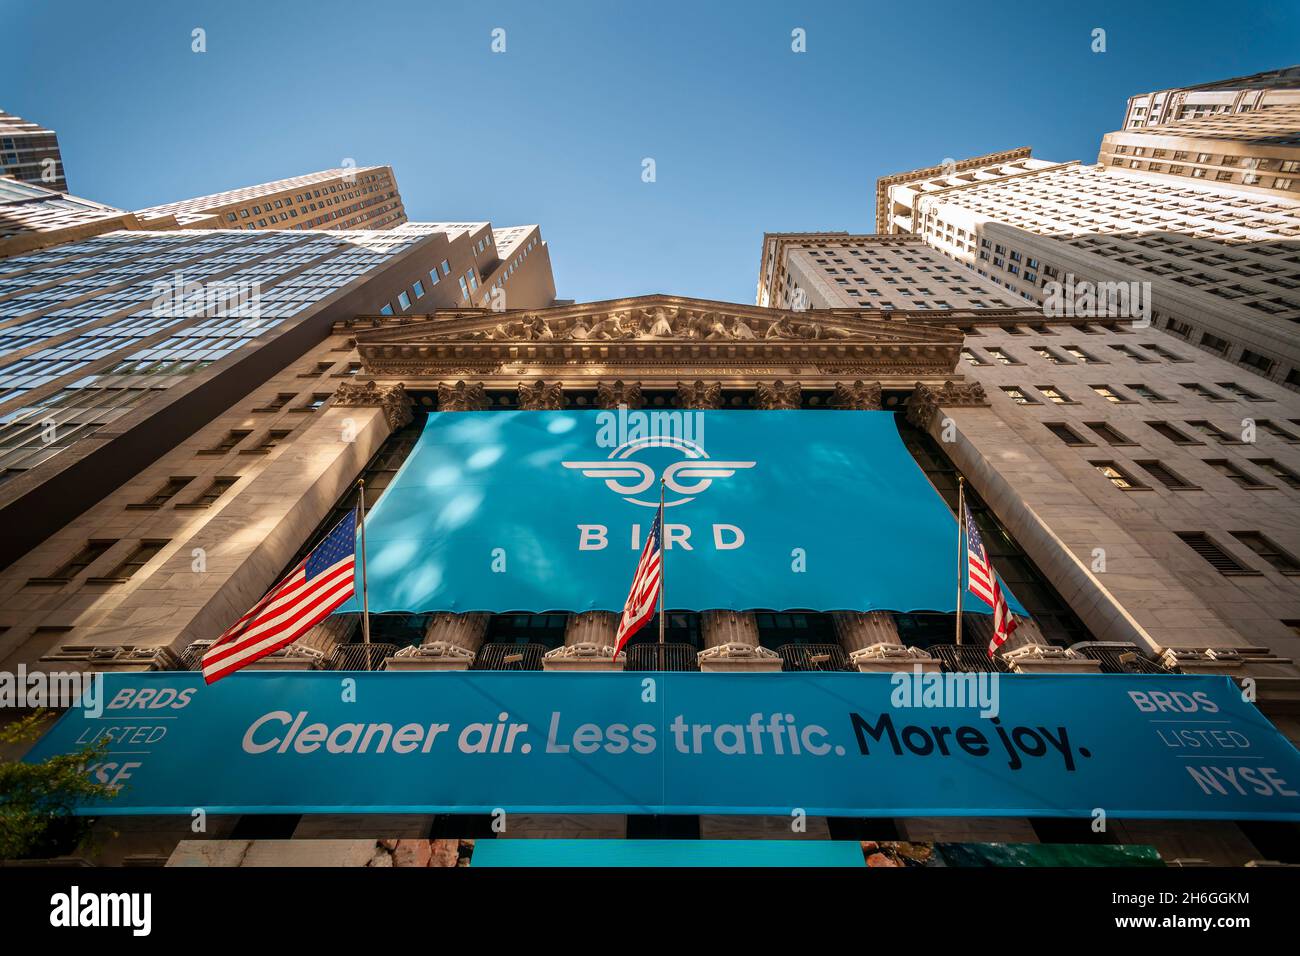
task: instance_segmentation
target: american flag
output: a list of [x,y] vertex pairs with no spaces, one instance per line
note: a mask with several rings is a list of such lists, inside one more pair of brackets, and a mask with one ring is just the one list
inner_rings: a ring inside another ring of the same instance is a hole
[[209,648],[201,660],[205,681],[209,684],[295,641],[354,595],[357,513],[354,508],[297,567]]
[[965,516],[968,589],[991,607],[995,607],[994,583],[995,575],[990,565],[981,537],[970,510],[966,509]]
[[993,634],[988,645],[988,655],[991,660],[997,648],[1004,644],[1018,626],[1018,622],[1013,617],[1005,600],[999,579],[994,574],[993,595]]
[[614,657],[615,661],[628,639],[636,633],[653,617],[662,582],[662,506],[657,513],[639,560],[629,594],[617,629]]

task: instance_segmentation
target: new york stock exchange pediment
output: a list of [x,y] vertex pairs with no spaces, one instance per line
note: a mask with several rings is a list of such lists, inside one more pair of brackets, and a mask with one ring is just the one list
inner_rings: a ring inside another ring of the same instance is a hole
[[681,380],[715,382],[727,388],[790,387],[786,383],[825,389],[865,382],[903,388],[923,381],[938,386],[954,379],[964,334],[956,328],[841,310],[792,311],[665,295],[504,312],[476,309],[444,310],[424,315],[362,316],[343,325],[355,338],[365,377],[403,381],[409,391],[462,380],[497,389],[528,379],[538,388],[548,381],[567,388],[590,388],[601,382],[635,382],[644,388],[671,387]]

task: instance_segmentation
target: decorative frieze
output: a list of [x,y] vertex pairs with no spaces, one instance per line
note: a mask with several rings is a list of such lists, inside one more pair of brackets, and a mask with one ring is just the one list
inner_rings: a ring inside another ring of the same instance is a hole
[[1100,662],[1082,655],[1071,649],[1045,644],[1029,643],[1001,653],[1002,660],[1014,673],[1096,673],[1100,671]]
[[966,407],[987,407],[989,403],[982,385],[977,382],[955,382],[947,379],[940,388],[917,381],[912,395],[907,402],[907,418],[910,423],[923,430],[927,430],[941,408]]
[[542,381],[538,381],[531,383],[519,383],[518,388],[518,408],[522,410],[561,410],[564,406],[564,392],[561,383],[552,383],[548,384]]
[[453,386],[441,382],[437,388],[439,411],[478,411],[485,410],[491,405],[483,385],[478,382],[468,383],[458,380]]
[[379,385],[373,380],[362,383],[348,379],[341,382],[334,394],[333,404],[337,407],[378,407],[382,409],[390,428],[396,430],[408,424],[412,418],[411,404],[403,383]]
[[858,380],[851,383],[836,382],[830,403],[832,407],[853,410],[880,410],[882,389],[879,382],[865,382]]
[[880,673],[915,672],[918,667],[922,673],[941,671],[941,662],[922,649],[887,641],[855,649],[849,655],[850,662],[861,673]]

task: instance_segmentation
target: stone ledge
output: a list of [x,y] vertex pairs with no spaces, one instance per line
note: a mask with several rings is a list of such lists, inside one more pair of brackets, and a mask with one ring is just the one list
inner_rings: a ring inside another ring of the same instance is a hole
[[1060,673],[1087,674],[1100,672],[1100,662],[1082,655],[1072,649],[1040,644],[1027,644],[1001,654],[1003,660],[1014,673]]
[[75,662],[89,664],[91,669],[97,671],[153,671],[178,669],[177,656],[166,646],[106,645],[82,645],[70,644],[60,646],[57,650],[41,657],[40,662]]
[[899,672],[914,673],[919,666],[921,673],[940,672],[942,663],[922,649],[889,642],[879,642],[851,652],[849,656],[850,662],[862,673],[894,673]]
[[781,671],[783,663],[779,655],[769,649],[758,646],[734,642],[721,644],[701,651],[696,655],[701,672],[737,671],[762,672]]
[[580,642],[552,649],[543,656],[543,670],[552,671],[621,670],[623,665],[614,661],[615,650],[612,646],[599,644],[592,642]]
[[396,654],[385,659],[385,669],[392,671],[421,670],[468,670],[476,656],[474,652],[457,644],[445,641],[434,641],[426,644],[405,647],[399,650]]

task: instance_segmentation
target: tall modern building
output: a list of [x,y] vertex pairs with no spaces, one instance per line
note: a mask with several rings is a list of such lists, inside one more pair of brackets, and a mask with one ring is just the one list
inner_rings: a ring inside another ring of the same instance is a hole
[[0,110],[0,177],[9,176],[24,182],[35,184],[60,192],[66,192],[68,187],[56,133],[37,124]]
[[1245,76],[1138,94],[1129,98],[1122,129],[1129,130],[1222,114],[1239,114],[1278,104],[1294,104],[1300,100],[1300,65]]
[[[0,178],[0,257],[16,255],[113,231],[143,228],[136,216],[129,212],[11,178]],[[160,219],[151,228],[162,228]]]
[[380,229],[391,228],[407,221],[393,170],[387,166],[337,168],[137,210],[138,217],[147,224],[154,218],[174,218],[184,228],[261,230],[362,229]]
[[[877,225],[883,234],[914,234],[938,251],[1029,302],[1076,313],[1076,307],[1144,320],[1195,346],[1291,388],[1300,388],[1300,344],[1293,330],[1300,317],[1300,265],[1295,256],[1300,237],[1300,200],[1253,192],[1238,185],[1157,174],[1129,167],[1046,162],[1019,150],[967,160],[948,168],[929,168],[882,178],[877,185]],[[1080,283],[1088,283],[1088,301],[1083,303]]]
[[1251,192],[1300,201],[1300,89],[1293,103],[1266,105],[1250,111],[1214,113],[1206,116],[1119,130],[1104,135],[1098,162],[1104,166],[1137,170],[1176,182],[1190,180],[1225,185]]
[[121,231],[0,261],[0,512],[7,531],[0,559],[12,561],[219,414],[236,400],[296,360],[314,368],[265,404],[258,424],[275,423],[240,435],[238,454],[264,454],[291,433],[332,394],[308,379],[352,375],[359,368],[319,349],[332,324],[359,313],[403,314],[431,304],[441,307],[545,306],[555,298],[549,260],[537,226],[512,228],[499,248],[489,224],[409,223],[391,230],[276,232],[266,236],[231,230]]

